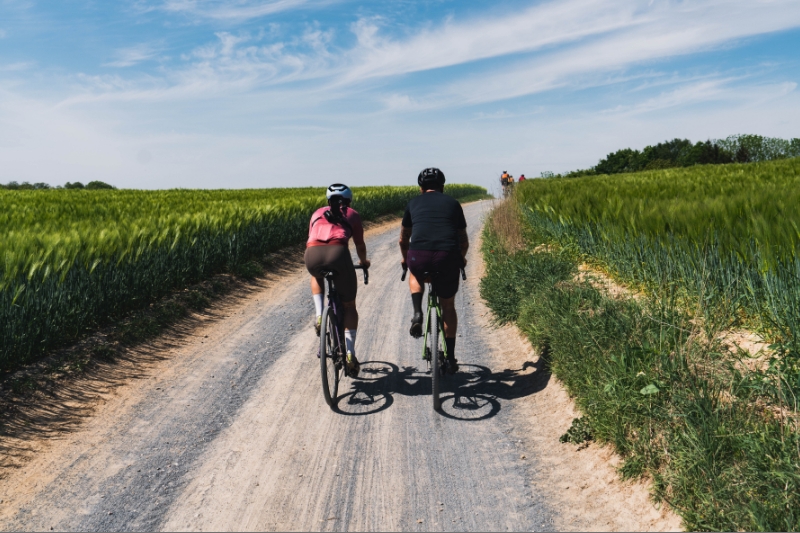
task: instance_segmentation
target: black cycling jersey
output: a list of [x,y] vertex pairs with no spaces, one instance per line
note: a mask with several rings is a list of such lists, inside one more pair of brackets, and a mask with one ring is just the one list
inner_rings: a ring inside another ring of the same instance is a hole
[[467,227],[462,207],[458,201],[448,195],[435,191],[430,191],[414,198],[408,202],[402,222],[403,227],[412,229],[409,249],[416,250],[451,251],[460,252],[460,247],[458,232]]

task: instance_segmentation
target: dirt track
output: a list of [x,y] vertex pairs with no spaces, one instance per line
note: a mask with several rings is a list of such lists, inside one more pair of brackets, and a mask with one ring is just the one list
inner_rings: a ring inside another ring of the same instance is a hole
[[[419,357],[420,343],[406,334],[411,307],[406,288],[399,280],[396,226],[369,233],[367,242],[373,263],[369,286],[359,286],[360,328],[356,347],[363,364],[361,380],[345,380],[337,413],[330,410],[322,398],[306,273],[301,269],[227,307],[224,319],[211,320],[169,352],[169,357],[142,368],[142,378],[106,396],[91,418],[78,429],[44,445],[33,459],[0,481],[0,527],[5,530],[435,530],[674,529],[679,525],[674,516],[653,509],[643,486],[618,483],[605,451],[595,447],[580,452],[554,443],[572,419],[565,393],[541,369],[537,358],[507,329],[491,329],[478,294],[480,259],[473,245],[467,283],[459,294],[460,329],[457,350],[464,371],[445,383],[444,414],[431,411],[430,377]],[[473,244],[476,240],[489,202],[479,202],[465,207]],[[566,489],[582,486],[580,494]]]

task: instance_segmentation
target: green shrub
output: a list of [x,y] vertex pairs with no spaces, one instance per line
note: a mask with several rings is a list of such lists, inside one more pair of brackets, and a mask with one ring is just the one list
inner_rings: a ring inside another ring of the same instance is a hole
[[90,190],[111,189],[115,188],[111,185],[101,181],[90,181],[84,188]]

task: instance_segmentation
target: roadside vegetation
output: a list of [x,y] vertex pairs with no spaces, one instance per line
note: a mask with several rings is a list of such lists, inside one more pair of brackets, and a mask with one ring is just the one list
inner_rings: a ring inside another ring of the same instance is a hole
[[[622,476],[652,478],[655,500],[667,502],[681,515],[688,530],[800,530],[800,440],[797,396],[800,392],[800,283],[800,262],[794,256],[800,236],[800,215],[796,208],[800,186],[800,159],[759,163],[707,166],[575,179],[531,180],[520,185],[512,199],[499,205],[486,227],[483,248],[487,269],[481,292],[501,322],[516,322],[547,359],[550,369],[565,385],[584,414],[561,440],[578,443],[591,439],[610,444],[623,457]],[[744,328],[756,331],[771,344],[767,350],[754,354],[737,347],[729,334]],[[624,290],[608,291],[609,282]]]
[[[52,348],[76,341],[97,328],[132,311],[142,309],[175,290],[203,280],[223,271],[246,277],[261,273],[258,261],[268,253],[305,240],[309,213],[326,202],[323,188],[244,190],[172,190],[168,191],[92,190],[83,189],[51,190],[0,190],[0,357],[0,371],[7,372],[34,360]],[[415,187],[358,187],[354,206],[366,220],[401,210],[418,191]],[[485,188],[468,185],[448,185],[446,192],[462,200],[486,196]]]

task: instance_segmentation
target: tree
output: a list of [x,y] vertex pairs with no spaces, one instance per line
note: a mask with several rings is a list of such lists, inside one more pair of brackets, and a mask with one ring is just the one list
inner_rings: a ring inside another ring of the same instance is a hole
[[639,171],[642,167],[642,154],[637,150],[628,149],[624,149],[608,154],[607,157],[599,162],[595,169],[598,174],[613,174]]
[[694,145],[691,150],[688,159],[688,165],[701,164],[722,164],[734,162],[734,155],[715,142],[708,140],[704,142],[699,142]]
[[661,168],[667,168],[681,166],[687,166],[686,162],[691,152],[692,144],[688,139],[675,139],[652,146],[647,146],[642,153],[642,169]]
[[115,188],[111,185],[101,181],[91,181],[84,187],[87,189],[113,189]]
[[789,157],[800,157],[800,138],[794,138],[790,141],[789,152]]
[[84,189],[84,185],[80,182],[75,182],[73,183],[67,182],[64,186],[65,189]]

